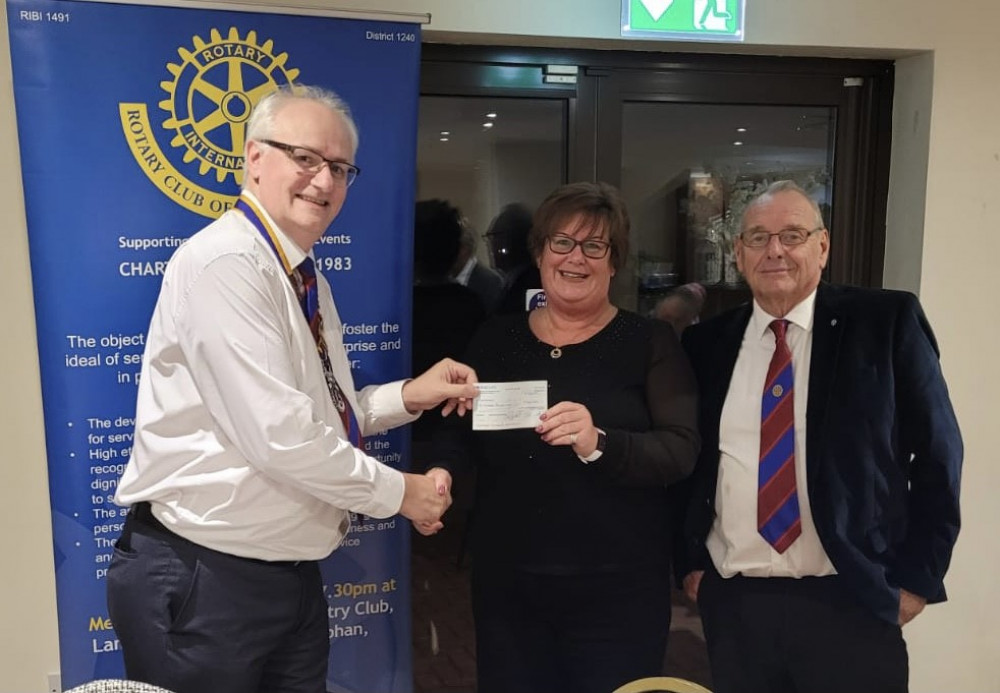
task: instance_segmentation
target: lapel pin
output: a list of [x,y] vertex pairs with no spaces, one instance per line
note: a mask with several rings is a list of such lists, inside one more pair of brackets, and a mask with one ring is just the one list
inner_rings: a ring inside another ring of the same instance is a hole
[[837,322],[837,318],[836,320],[835,318],[831,320],[831,327],[834,326],[836,326]]

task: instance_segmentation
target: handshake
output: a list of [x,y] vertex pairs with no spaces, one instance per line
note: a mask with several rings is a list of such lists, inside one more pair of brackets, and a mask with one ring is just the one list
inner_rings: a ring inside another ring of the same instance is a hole
[[417,531],[426,536],[434,534],[444,526],[440,519],[453,502],[450,491],[452,481],[450,473],[442,468],[430,468],[424,475],[404,473],[405,486],[403,499],[399,513],[411,520]]

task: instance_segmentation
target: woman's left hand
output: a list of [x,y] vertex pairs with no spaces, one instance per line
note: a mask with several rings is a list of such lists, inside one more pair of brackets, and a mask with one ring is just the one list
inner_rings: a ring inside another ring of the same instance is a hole
[[569,445],[578,456],[589,457],[597,448],[598,434],[589,411],[584,405],[574,402],[564,401],[556,404],[541,415],[541,422],[535,429],[544,441],[551,445]]

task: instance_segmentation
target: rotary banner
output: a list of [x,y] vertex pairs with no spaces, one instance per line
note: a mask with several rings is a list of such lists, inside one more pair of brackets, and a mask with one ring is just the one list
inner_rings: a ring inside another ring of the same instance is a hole
[[[315,249],[317,264],[335,290],[357,387],[407,376],[409,367],[412,230],[420,37],[414,23],[205,9],[58,0],[7,0],[16,108],[38,334],[54,543],[62,685],[68,688],[93,679],[121,677],[124,669],[105,597],[105,574],[126,512],[111,501],[132,447],[136,390],[149,321],[167,260],[182,241],[235,204],[242,179],[246,120],[257,101],[274,87],[294,81],[331,88],[350,105],[362,136],[356,162],[365,173],[351,189],[344,209]],[[412,691],[408,528],[402,521],[355,518],[351,533],[324,566],[331,645],[329,692]],[[382,461],[400,468],[409,459],[406,429],[366,436],[364,447]]]

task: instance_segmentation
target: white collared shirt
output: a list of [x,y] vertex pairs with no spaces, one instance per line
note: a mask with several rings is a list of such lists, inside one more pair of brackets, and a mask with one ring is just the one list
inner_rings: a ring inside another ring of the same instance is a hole
[[814,292],[783,317],[789,321],[786,338],[792,357],[794,377],[795,469],[802,533],[783,554],[777,553],[757,531],[757,499],[762,393],[775,345],[775,336],[769,326],[775,318],[764,311],[756,301],[734,369],[721,416],[719,436],[720,460],[715,502],[717,514],[706,544],[717,570],[724,578],[739,574],[751,577],[797,577],[830,575],[836,572],[819,539],[812,519],[807,488],[806,461],[806,419],[815,298]]
[[455,282],[464,286],[468,286],[471,275],[475,267],[478,263],[476,256],[472,255],[468,259],[459,273],[455,276],[454,280]]
[[[115,497],[122,506],[150,500],[154,515],[175,533],[205,547],[235,555],[268,560],[308,560],[324,558],[341,542],[348,528],[348,510],[380,518],[398,513],[405,489],[402,474],[350,445],[327,387],[317,349],[294,290],[277,256],[240,211],[231,210],[183,244],[170,260],[149,329],[138,393],[133,451]],[[401,381],[354,391],[341,325],[327,281],[318,273],[318,294],[333,372],[366,435],[415,420],[404,408]],[[278,229],[279,244],[293,268],[307,255]]]

